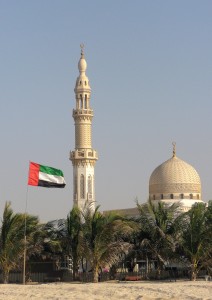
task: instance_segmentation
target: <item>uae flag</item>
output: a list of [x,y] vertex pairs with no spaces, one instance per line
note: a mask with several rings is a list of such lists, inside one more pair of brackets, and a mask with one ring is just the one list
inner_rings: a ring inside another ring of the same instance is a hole
[[46,166],[41,165],[30,161],[29,170],[28,185],[45,187],[52,188],[64,188],[66,184],[64,178],[63,173],[61,170]]

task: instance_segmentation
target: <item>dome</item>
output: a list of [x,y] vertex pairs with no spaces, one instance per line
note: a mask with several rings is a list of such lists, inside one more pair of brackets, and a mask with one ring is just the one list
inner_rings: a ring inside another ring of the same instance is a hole
[[153,172],[150,177],[149,184],[149,191],[150,199],[154,200],[169,199],[201,199],[201,183],[200,178],[197,172],[191,165],[175,156],[175,148],[173,152],[173,157],[163,163],[156,168]]
[[80,59],[78,64],[78,68],[80,73],[85,72],[87,68],[87,64],[85,59],[83,54]]
[[86,75],[87,63],[84,56],[84,45],[82,44],[80,45],[81,49],[81,55],[80,59],[78,63],[79,75],[77,78],[74,91],[76,92],[74,93],[81,93],[80,97],[86,96],[87,98],[88,96],[88,95],[91,91],[91,90],[88,77]]

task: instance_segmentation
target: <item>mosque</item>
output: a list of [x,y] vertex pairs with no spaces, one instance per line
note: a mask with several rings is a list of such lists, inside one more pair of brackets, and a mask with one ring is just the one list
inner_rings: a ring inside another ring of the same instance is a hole
[[[90,204],[93,209],[95,208],[95,183],[94,170],[95,164],[98,159],[97,151],[92,148],[92,125],[93,111],[90,106],[90,100],[91,90],[88,77],[86,75],[87,65],[84,54],[84,45],[81,45],[81,56],[78,64],[79,74],[76,81],[74,92],[75,92],[76,106],[73,110],[73,116],[75,124],[75,150],[70,152],[70,159],[73,165],[73,203],[81,209],[83,209],[86,202]],[[150,177],[149,184],[149,199],[157,204],[160,201],[170,204],[175,203],[180,203],[182,211],[188,211],[195,202],[203,202],[201,199],[201,182],[200,177],[195,169],[189,164],[176,156],[176,143],[173,143],[173,152],[172,157],[154,169]],[[129,215],[137,215],[137,208],[126,209],[116,210],[116,212]]]

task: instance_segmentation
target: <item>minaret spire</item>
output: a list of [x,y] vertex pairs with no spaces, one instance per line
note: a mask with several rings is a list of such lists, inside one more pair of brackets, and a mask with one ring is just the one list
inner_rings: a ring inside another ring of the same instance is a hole
[[84,43],[80,44],[81,52],[81,57],[84,56],[84,44],[82,44]]
[[87,63],[85,59],[84,52],[84,44],[80,44],[81,51],[81,55],[80,59],[78,63],[79,75],[77,78],[75,87],[74,92],[75,92],[76,106],[72,115],[74,119],[75,125],[75,150],[70,152],[70,159],[73,165],[73,199],[74,205],[78,206],[82,210],[87,202],[95,209],[94,177],[94,169],[95,163],[98,158],[97,152],[92,148],[92,125],[93,111],[90,106],[90,100],[91,90],[88,77],[86,75]]
[[176,142],[172,142],[173,148],[173,157],[176,157]]

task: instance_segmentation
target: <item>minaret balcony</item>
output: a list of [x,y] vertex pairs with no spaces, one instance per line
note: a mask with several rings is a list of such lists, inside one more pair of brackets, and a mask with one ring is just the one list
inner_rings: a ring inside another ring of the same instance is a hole
[[80,160],[84,159],[93,160],[98,160],[98,155],[97,151],[96,151],[92,149],[78,149],[74,151],[71,151],[70,154],[70,160]]
[[72,113],[73,117],[86,115],[91,116],[93,116],[93,110],[91,109],[73,109],[73,115]]

